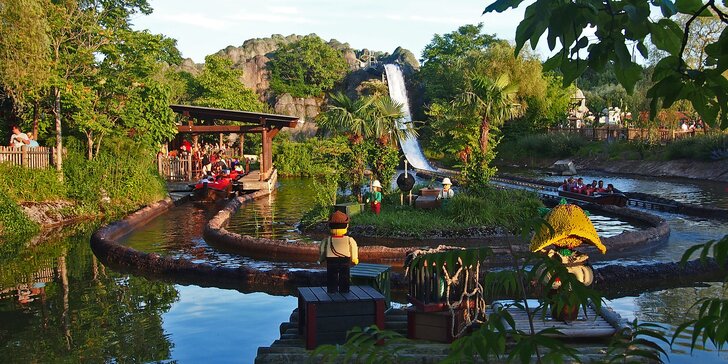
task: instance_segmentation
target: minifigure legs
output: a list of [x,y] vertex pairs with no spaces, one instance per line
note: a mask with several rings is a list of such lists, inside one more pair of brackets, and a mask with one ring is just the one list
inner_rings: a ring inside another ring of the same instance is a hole
[[333,293],[337,292],[344,293],[348,293],[350,285],[350,257],[342,257],[340,258],[327,258],[327,289],[328,293]]

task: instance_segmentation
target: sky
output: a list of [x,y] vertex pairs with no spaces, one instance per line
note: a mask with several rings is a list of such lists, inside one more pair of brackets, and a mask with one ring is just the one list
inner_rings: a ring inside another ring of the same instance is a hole
[[[212,0],[202,1],[180,0],[148,0],[155,11],[149,16],[137,15],[131,20],[137,30],[147,29],[153,33],[160,33],[177,40],[179,49],[185,58],[191,58],[197,63],[204,63],[204,57],[228,46],[241,46],[246,39],[268,37],[274,34],[288,35],[293,34],[306,35],[314,32],[327,41],[333,38],[350,44],[352,48],[391,52],[398,46],[409,49],[420,59],[422,50],[432,39],[433,35],[452,32],[462,25],[483,22],[483,33],[495,34],[500,38],[514,41],[516,25],[522,19],[525,6],[499,14],[495,13],[481,15],[490,0],[415,0],[362,0],[358,1],[342,0]],[[540,53],[546,53],[544,49],[539,49]]]

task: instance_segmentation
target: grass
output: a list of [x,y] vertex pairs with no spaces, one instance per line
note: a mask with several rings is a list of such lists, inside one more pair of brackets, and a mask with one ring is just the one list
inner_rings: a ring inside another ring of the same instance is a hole
[[512,232],[516,232],[524,221],[535,216],[539,207],[543,206],[538,197],[534,194],[523,191],[501,190],[488,188],[483,191],[469,194],[463,193],[458,194],[452,199],[445,202],[442,208],[431,210],[415,209],[409,206],[401,206],[394,204],[384,204],[379,216],[369,212],[353,216],[351,226],[373,226],[377,235],[406,235],[423,236],[434,231],[456,230],[474,227],[504,228]]
[[28,219],[19,205],[24,202],[43,202],[63,200],[71,201],[74,205],[58,211],[64,216],[115,216],[132,211],[146,204],[159,200],[167,194],[164,182],[158,175],[154,161],[154,153],[143,147],[126,139],[108,140],[101,152],[95,159],[90,161],[86,159],[82,144],[70,137],[66,144],[68,152],[64,161],[63,182],[59,179],[56,171],[51,169],[30,169],[5,163],[0,165],[0,185],[6,186],[0,192],[0,239],[7,240],[27,239],[38,232],[39,226]]

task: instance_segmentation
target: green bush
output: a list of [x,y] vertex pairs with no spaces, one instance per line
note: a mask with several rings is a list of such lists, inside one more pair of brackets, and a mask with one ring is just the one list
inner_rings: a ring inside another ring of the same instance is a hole
[[52,201],[66,198],[66,187],[59,179],[56,171],[52,169],[31,169],[7,163],[0,163],[0,185],[4,186],[8,198],[17,202],[23,201],[34,202]]
[[698,136],[678,140],[667,145],[665,153],[666,160],[683,159],[688,159],[708,161],[712,160],[712,153],[715,151],[724,151],[728,150],[728,134],[710,134],[712,135]]
[[581,148],[587,144],[587,141],[576,135],[558,133],[556,134],[535,134],[525,136],[517,141],[518,149],[524,156],[531,155],[560,158],[571,156],[577,153]]
[[163,198],[166,193],[165,183],[158,175],[154,161],[154,153],[144,146],[122,138],[115,140],[109,140],[93,160],[86,160],[82,144],[71,138],[67,143],[68,155],[64,163],[64,175],[68,197],[78,202],[83,208],[93,211],[101,210],[105,212],[116,213],[126,212]]
[[34,236],[39,230],[39,226],[28,218],[18,204],[6,194],[4,189],[0,191],[0,236],[5,243],[23,241],[30,237]]

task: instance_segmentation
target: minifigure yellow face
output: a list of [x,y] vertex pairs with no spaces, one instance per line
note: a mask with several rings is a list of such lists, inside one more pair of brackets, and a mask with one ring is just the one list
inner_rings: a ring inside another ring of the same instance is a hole
[[449,184],[444,184],[443,186],[443,190],[446,191],[450,190],[451,185]]
[[347,228],[341,228],[339,229],[330,229],[330,231],[331,235],[336,236],[342,236],[346,235],[347,231]]

